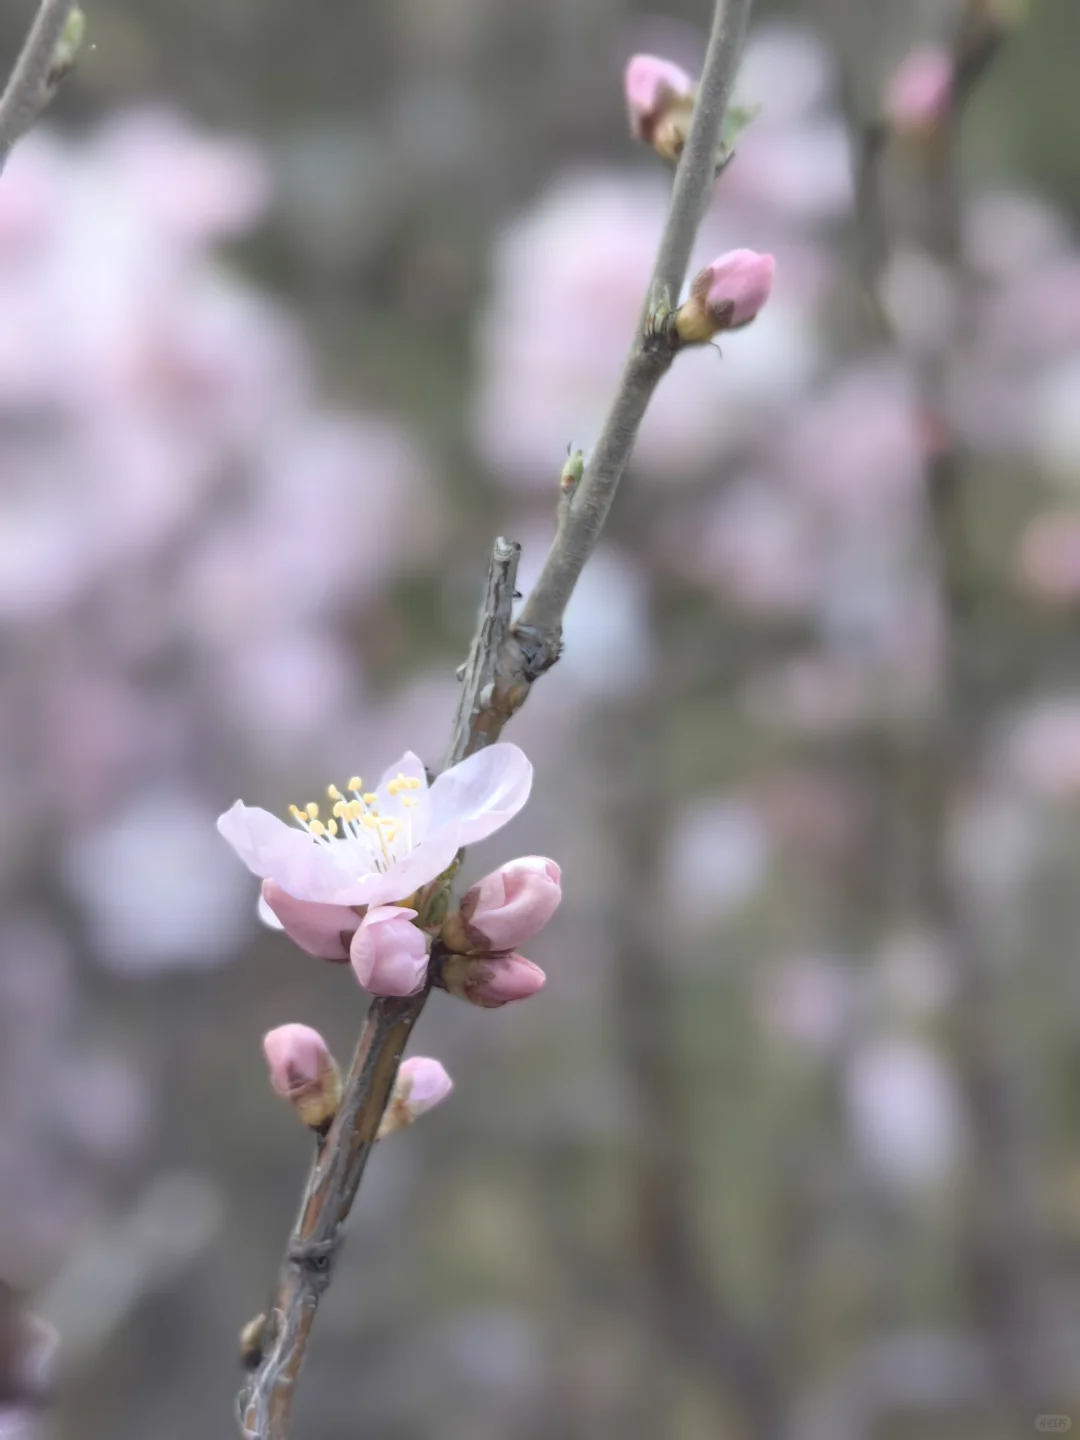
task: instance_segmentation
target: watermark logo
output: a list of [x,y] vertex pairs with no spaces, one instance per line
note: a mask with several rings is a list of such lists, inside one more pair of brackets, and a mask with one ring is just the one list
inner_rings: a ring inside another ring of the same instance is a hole
[[1072,1420],[1068,1415],[1060,1414],[1045,1414],[1037,1417],[1035,1421],[1035,1429],[1041,1433],[1056,1434],[1064,1434],[1072,1430]]

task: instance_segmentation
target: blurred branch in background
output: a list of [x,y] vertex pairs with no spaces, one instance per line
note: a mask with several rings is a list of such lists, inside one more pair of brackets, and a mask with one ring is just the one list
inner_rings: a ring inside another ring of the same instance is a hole
[[41,1310],[63,1337],[62,1370],[67,1377],[86,1373],[149,1295],[168,1286],[211,1247],[219,1235],[223,1217],[220,1193],[215,1185],[202,1175],[167,1172],[153,1181],[127,1211],[85,1239],[83,1247],[66,1268],[57,1274],[40,1298]]
[[[988,0],[966,0],[951,44],[912,49],[895,74],[882,117],[859,119],[851,77],[845,87],[853,136],[858,247],[873,313],[914,374],[926,455],[926,504],[940,616],[940,686],[921,734],[896,736],[889,745],[893,782],[886,804],[912,821],[910,896],[917,917],[940,937],[954,976],[950,1030],[973,1143],[960,1241],[967,1256],[968,1297],[993,1357],[999,1400],[1012,1408],[1017,1424],[1029,1421],[1046,1391],[1046,1334],[1041,1325],[1039,1246],[1021,1135],[1022,1120],[1002,1043],[1002,1021],[990,967],[955,872],[951,841],[957,801],[971,769],[973,739],[987,735],[989,715],[972,690],[970,626],[981,597],[974,570],[970,507],[965,492],[965,446],[951,423],[949,403],[974,333],[975,278],[967,268],[962,238],[962,197],[958,169],[958,138],[965,102],[1010,33],[1005,8]],[[924,335],[909,323],[888,291],[890,264],[903,254],[927,267],[926,280],[950,295],[942,319]]]
[[[664,739],[667,708],[677,698],[662,670],[649,694],[615,712],[603,711],[596,729],[597,765],[610,772],[607,820],[611,867],[606,927],[613,953],[612,1035],[622,1062],[631,1104],[630,1142],[635,1251],[641,1257],[644,1326],[675,1373],[689,1371],[710,1400],[715,1434],[743,1433],[758,1440],[777,1440],[783,1433],[783,1406],[772,1336],[758,1335],[745,1319],[728,1279],[702,1235],[694,1158],[697,1136],[686,1108],[670,938],[665,944],[666,907],[661,886],[661,859],[672,816]],[[666,651],[663,621],[654,604],[662,655]]]
[[40,0],[38,10],[23,47],[0,98],[0,172],[17,140],[27,131],[52,99],[58,86],[71,70],[81,44],[84,22],[82,10],[70,0]]

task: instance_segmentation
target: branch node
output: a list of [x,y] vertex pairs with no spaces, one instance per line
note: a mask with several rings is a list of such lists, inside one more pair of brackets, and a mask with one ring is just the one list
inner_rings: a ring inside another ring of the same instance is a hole
[[530,685],[558,661],[562,653],[563,643],[561,626],[552,634],[544,634],[536,627],[525,624],[517,624],[511,632],[519,651],[521,673]]
[[328,1240],[312,1241],[292,1241],[288,1247],[287,1258],[289,1263],[303,1273],[311,1288],[321,1293],[329,1282],[334,1259],[341,1242],[340,1230],[336,1228],[334,1233]]

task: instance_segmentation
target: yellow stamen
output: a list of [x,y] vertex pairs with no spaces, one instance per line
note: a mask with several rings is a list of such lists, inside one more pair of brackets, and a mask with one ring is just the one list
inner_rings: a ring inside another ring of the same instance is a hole
[[401,803],[404,808],[415,808],[420,802],[414,798],[404,798]]
[[390,795],[395,796],[398,794],[402,787],[401,780],[399,779],[395,779],[388,782],[387,789]]
[[374,806],[379,798],[376,792],[367,792],[362,795],[363,802],[368,806]]
[[320,836],[324,834],[326,830],[326,826],[319,819],[315,819],[310,822],[309,829],[310,833],[315,836]]
[[328,833],[332,836],[336,836],[338,832],[339,827],[336,819],[332,818],[328,822],[327,827]]
[[369,814],[361,814],[360,818],[365,828],[376,829],[379,823],[378,819],[375,815]]
[[355,822],[361,818],[363,813],[363,808],[360,801],[354,800],[347,803],[346,809],[345,818],[351,822]]
[[351,791],[359,792],[362,787],[362,780],[360,776],[354,775],[349,779],[347,788]]
[[336,784],[332,783],[327,788],[327,794],[329,798],[336,801],[340,801],[343,797]]
[[338,799],[333,807],[332,813],[335,818],[347,818],[348,803],[343,799]]
[[319,805],[315,802],[307,802],[306,809],[309,816],[312,820],[318,819],[319,815]]
[[295,819],[306,822],[308,818],[307,812],[301,809],[292,803],[289,808],[292,815]]

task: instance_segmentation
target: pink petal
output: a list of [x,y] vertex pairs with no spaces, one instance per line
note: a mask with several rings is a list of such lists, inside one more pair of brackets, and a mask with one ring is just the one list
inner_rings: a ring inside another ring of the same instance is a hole
[[351,907],[300,900],[288,893],[275,880],[265,880],[262,889],[262,897],[291,939],[309,954],[337,962],[346,962],[349,957],[348,944],[361,919]]
[[458,827],[458,844],[466,845],[485,839],[505,824],[522,809],[529,796],[533,775],[533,767],[519,747],[509,743],[497,743],[471,756],[437,777],[430,791],[429,834],[455,823]]
[[769,298],[775,272],[775,260],[771,254],[763,254],[747,249],[740,249],[728,253],[715,260],[706,272],[709,276],[707,303],[713,307],[728,301],[734,306],[729,324],[740,325],[753,319]]
[[333,1062],[325,1041],[319,1032],[308,1026],[296,1023],[290,1023],[267,1032],[263,1039],[263,1048],[270,1073],[271,1083],[276,1093],[286,1098],[303,1087],[317,1084]]
[[403,907],[383,906],[369,910],[352,938],[350,956],[354,971],[361,985],[374,995],[405,996],[415,993],[423,983],[429,962],[424,934],[411,923],[417,912]]
[[438,1060],[426,1057],[411,1057],[403,1062],[398,1073],[399,1079],[408,1081],[408,1094],[406,1103],[413,1119],[442,1102],[450,1093],[453,1088],[453,1082],[442,1064]]
[[561,871],[556,863],[544,857],[530,856],[508,862],[473,886],[462,901],[462,915],[466,918],[468,932],[482,939],[489,951],[511,951],[530,940],[547,924],[561,901]]
[[637,54],[628,63],[625,75],[625,90],[628,106],[633,114],[650,114],[656,105],[662,90],[666,88],[678,95],[689,95],[694,87],[690,76],[678,65],[662,58],[646,54]]

